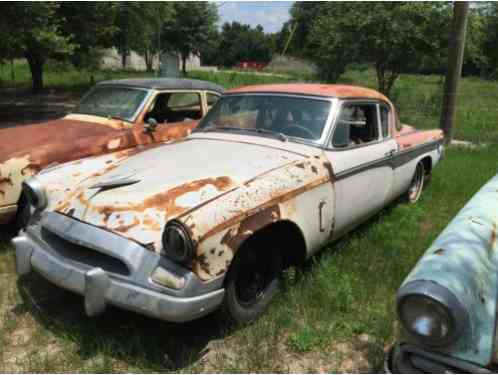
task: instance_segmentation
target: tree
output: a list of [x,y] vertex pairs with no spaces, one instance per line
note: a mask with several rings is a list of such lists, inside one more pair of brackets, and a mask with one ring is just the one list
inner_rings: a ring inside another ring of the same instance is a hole
[[308,56],[308,48],[310,40],[309,38],[313,23],[321,14],[326,5],[326,3],[314,1],[300,1],[294,3],[290,11],[291,17],[289,21],[285,22],[279,34],[278,32],[276,46],[278,53],[283,53],[285,46],[287,45],[286,53],[292,56],[304,58]]
[[220,36],[220,41],[219,50],[224,52],[218,54],[218,63],[226,67],[230,67],[241,61],[270,62],[273,50],[272,37],[265,34],[261,25],[257,25],[254,29],[249,25],[236,22],[226,23],[222,26],[222,30]]
[[164,44],[168,46],[163,49],[177,52],[180,54],[182,62],[182,70],[185,75],[186,72],[186,61],[191,53],[198,54],[205,44],[210,42],[209,39],[216,28],[216,23],[218,19],[218,13],[216,4],[207,2],[174,2],[175,17],[173,23],[163,28]]
[[110,48],[113,44],[113,36],[117,32],[117,28],[114,23],[117,9],[117,3],[107,2],[74,2],[61,2],[57,12],[58,17],[60,21],[60,29],[63,34],[70,37],[74,47],[73,53],[69,57],[72,64],[79,68],[94,68],[98,67],[102,55],[99,49],[106,48]]
[[481,51],[483,56],[482,66],[486,76],[490,78],[498,78],[498,3],[490,3],[482,10],[485,17],[482,25],[484,32]]
[[35,93],[40,92],[43,88],[43,67],[48,57],[70,54],[74,48],[70,37],[62,34],[60,26],[60,19],[57,14],[60,4],[51,2],[35,2],[27,3],[5,2],[0,5],[3,17],[9,22],[3,22],[4,32],[11,37],[9,50],[14,51],[26,58],[28,62],[32,77],[32,88]]
[[424,56],[437,56],[447,45],[447,32],[449,25],[450,13],[448,4],[444,3],[390,2],[374,3],[356,2],[355,3],[325,3],[322,14],[313,25],[310,33],[311,53],[318,66],[322,67],[322,73],[330,80],[336,80],[350,62],[366,62],[373,63],[377,74],[378,89],[385,94],[389,93],[400,73],[418,65]]
[[117,30],[114,34],[114,45],[121,56],[122,68],[126,68],[127,58],[130,54],[134,46],[138,45],[140,41],[140,33],[139,31],[142,26],[142,21],[141,16],[142,12],[140,3],[136,2],[118,2],[116,11],[115,24],[117,26]]
[[137,25],[138,27],[137,33],[138,37],[134,39],[132,46],[135,51],[144,58],[148,72],[153,71],[153,60],[155,55],[161,53],[161,43],[160,36],[161,30],[165,27],[169,27],[172,25],[175,13],[173,4],[169,2],[142,2],[139,6],[141,22]]

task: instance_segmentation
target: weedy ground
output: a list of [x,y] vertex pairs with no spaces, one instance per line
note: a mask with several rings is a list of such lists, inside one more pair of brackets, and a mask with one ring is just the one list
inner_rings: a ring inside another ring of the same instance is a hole
[[[241,328],[228,327],[216,314],[185,324],[169,324],[113,308],[97,318],[88,318],[83,314],[83,298],[60,290],[34,275],[19,279],[15,276],[13,248],[9,243],[12,234],[7,231],[0,233],[0,372],[327,372],[371,372],[381,369],[385,350],[394,342],[397,332],[394,299],[397,288],[425,250],[460,209],[483,184],[497,172],[498,160],[498,116],[488,119],[483,107],[493,108],[490,98],[497,95],[498,89],[489,83],[467,78],[462,85],[462,106],[459,111],[457,135],[464,140],[488,143],[487,147],[467,148],[450,146],[443,161],[434,171],[433,177],[416,206],[399,200],[341,240],[327,246],[300,271],[291,270],[284,275],[284,289],[266,314],[252,325]],[[401,120],[423,127],[436,127],[438,120],[437,98],[439,77],[403,76],[393,98],[401,108]],[[251,83],[248,75],[222,74],[208,76],[228,86]],[[372,73],[368,72],[348,72],[344,81],[373,86]],[[427,108],[428,103],[433,106],[433,111],[421,112],[411,108]],[[206,73],[194,73],[195,77],[207,79]],[[255,77],[263,82],[276,77]]]

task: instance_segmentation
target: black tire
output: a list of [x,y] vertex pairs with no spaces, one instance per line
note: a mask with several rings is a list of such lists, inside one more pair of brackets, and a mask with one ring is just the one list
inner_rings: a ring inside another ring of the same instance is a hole
[[426,175],[424,164],[421,160],[417,164],[414,175],[410,184],[410,186],[406,194],[406,200],[412,204],[416,203],[419,199],[422,193],[424,186]]
[[281,253],[277,250],[270,251],[265,250],[256,250],[257,248],[243,246],[237,253],[230,267],[225,284],[225,293],[221,311],[224,317],[233,323],[240,325],[244,325],[252,322],[262,315],[280,289],[280,278],[282,271],[282,260]]

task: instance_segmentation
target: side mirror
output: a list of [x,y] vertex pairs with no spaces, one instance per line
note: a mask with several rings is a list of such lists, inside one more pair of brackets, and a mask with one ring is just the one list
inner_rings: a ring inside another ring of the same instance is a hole
[[153,118],[149,118],[145,124],[144,125],[144,132],[147,133],[152,133],[156,130],[158,122]]

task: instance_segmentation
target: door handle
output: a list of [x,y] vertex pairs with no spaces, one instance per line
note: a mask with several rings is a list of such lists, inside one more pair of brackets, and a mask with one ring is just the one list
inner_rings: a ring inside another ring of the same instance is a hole
[[319,228],[320,232],[324,232],[325,231],[323,214],[323,210],[326,205],[326,203],[325,201],[321,201],[318,208],[319,210]]
[[396,150],[397,149],[393,149],[385,153],[386,158],[387,157],[391,157],[395,154]]

